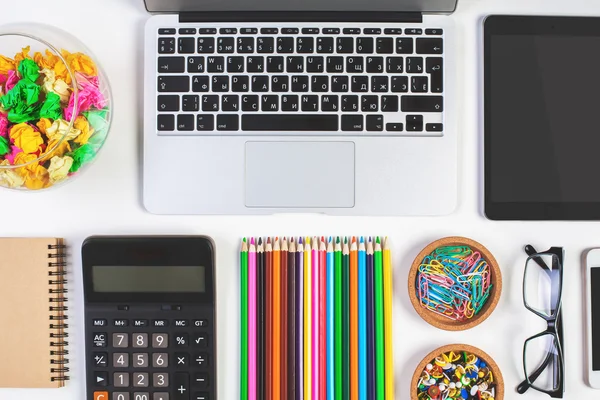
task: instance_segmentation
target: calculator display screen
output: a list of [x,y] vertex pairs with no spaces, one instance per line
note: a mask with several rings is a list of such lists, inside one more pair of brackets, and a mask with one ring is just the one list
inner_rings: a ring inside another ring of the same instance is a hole
[[206,275],[204,266],[92,266],[93,291],[101,293],[204,293],[206,289]]

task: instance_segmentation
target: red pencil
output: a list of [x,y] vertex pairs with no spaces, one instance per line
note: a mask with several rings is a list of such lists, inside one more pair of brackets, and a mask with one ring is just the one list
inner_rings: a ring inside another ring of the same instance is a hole
[[272,248],[271,239],[267,237],[267,243],[265,249],[265,254],[266,284],[266,335],[266,364],[265,385],[266,391],[265,396],[266,400],[272,400],[272,360],[272,324],[273,318],[272,314],[273,300],[273,277]]
[[288,391],[287,385],[288,371],[288,326],[287,322],[288,298],[288,243],[286,238],[283,238],[281,253],[281,326],[282,324],[281,333],[281,394],[280,398],[286,400]]
[[327,396],[326,390],[327,386],[326,353],[327,355],[326,338],[326,318],[327,314],[326,303],[326,282],[327,278],[326,273],[327,259],[325,238],[321,236],[321,240],[319,250],[319,343],[320,352],[319,357],[319,370],[320,374],[319,383],[319,399],[326,400]]

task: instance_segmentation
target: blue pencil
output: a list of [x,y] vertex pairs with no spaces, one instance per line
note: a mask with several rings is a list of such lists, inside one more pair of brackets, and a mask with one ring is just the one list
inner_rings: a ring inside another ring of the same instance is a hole
[[367,400],[367,319],[366,315],[367,311],[366,274],[366,250],[363,236],[361,237],[358,249],[358,375],[359,379],[358,386],[358,400]]
[[367,386],[368,399],[376,399],[375,377],[375,319],[374,296],[374,251],[372,241],[370,237],[367,244],[366,269],[366,275],[367,309]]
[[327,325],[326,329],[327,347],[326,345],[327,353],[327,400],[334,400],[335,389],[334,362],[334,270],[334,252],[332,238],[330,237],[327,245],[326,262],[327,286],[326,292],[327,316]]

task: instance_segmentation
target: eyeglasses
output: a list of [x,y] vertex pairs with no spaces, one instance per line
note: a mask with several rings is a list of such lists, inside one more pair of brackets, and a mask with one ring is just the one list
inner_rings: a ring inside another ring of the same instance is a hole
[[528,256],[525,268],[523,283],[523,294],[524,304],[526,308],[547,322],[546,330],[526,340],[523,349],[523,366],[526,379],[517,388],[518,393],[522,394],[531,388],[547,394],[553,398],[563,398],[564,386],[563,329],[561,314],[561,305],[563,274],[563,249],[559,247],[552,247],[547,251],[539,253],[530,244],[524,248]]

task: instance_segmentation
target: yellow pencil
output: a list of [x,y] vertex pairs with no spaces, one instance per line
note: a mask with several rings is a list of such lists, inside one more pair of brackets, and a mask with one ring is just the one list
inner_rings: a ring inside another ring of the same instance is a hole
[[312,362],[311,358],[312,352],[311,340],[312,324],[312,289],[312,278],[311,247],[310,238],[307,236],[304,251],[304,396],[304,400],[312,400]]
[[386,400],[394,400],[394,375],[392,329],[392,281],[392,269],[391,252],[388,238],[384,240],[383,257],[383,283],[384,305],[384,324],[385,346],[385,396]]

